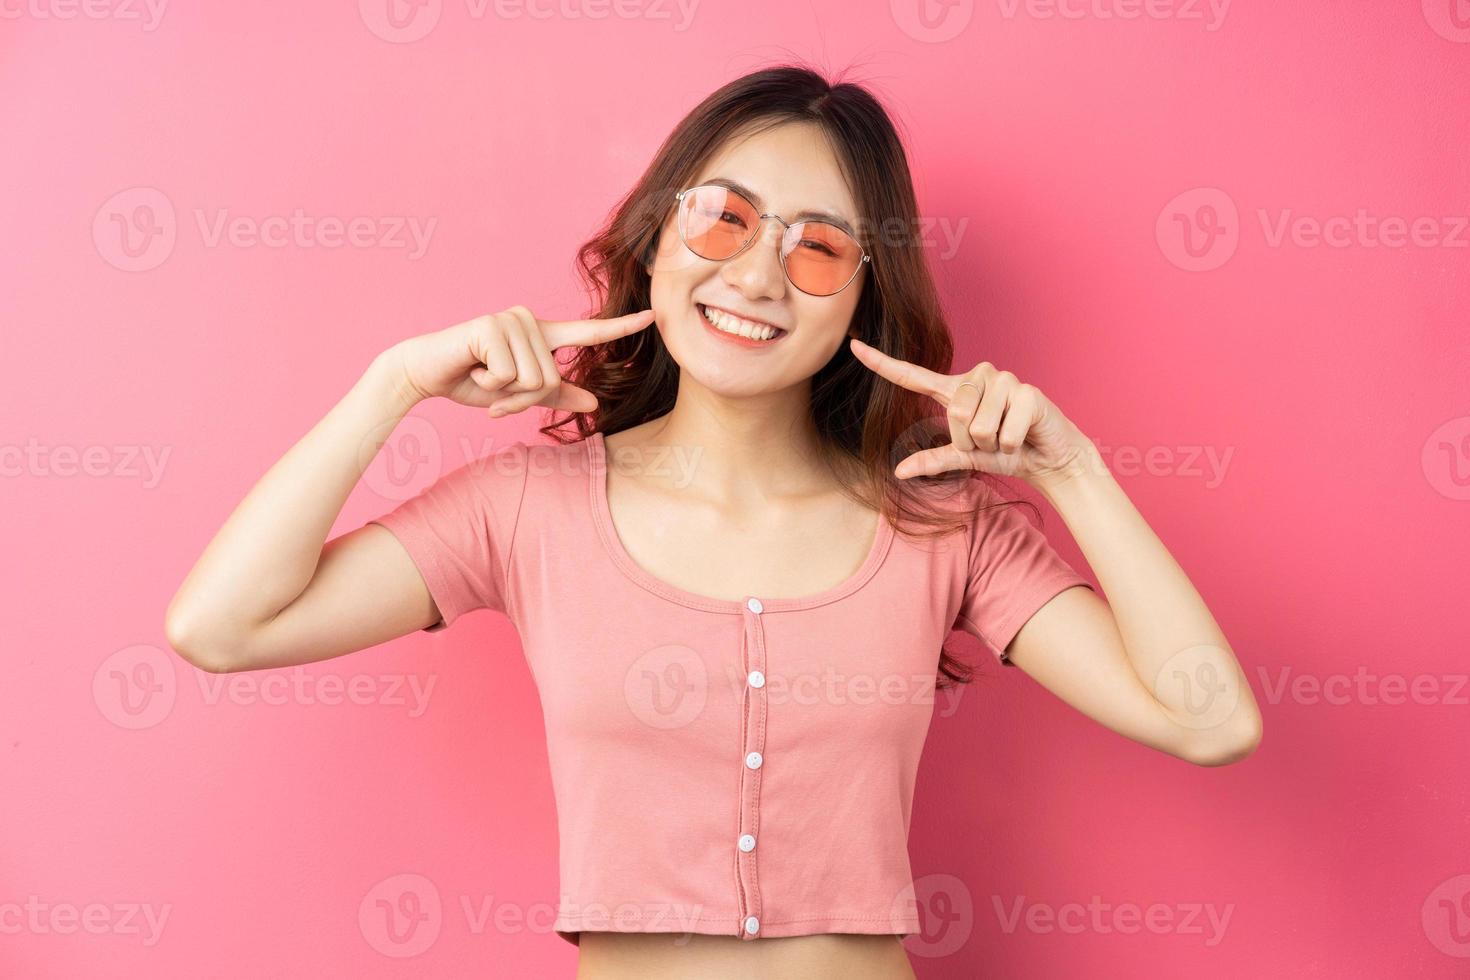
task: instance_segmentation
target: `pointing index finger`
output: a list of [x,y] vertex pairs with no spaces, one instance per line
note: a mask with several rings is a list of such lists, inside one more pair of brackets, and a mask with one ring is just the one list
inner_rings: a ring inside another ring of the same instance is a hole
[[947,406],[954,384],[954,379],[915,364],[892,357],[856,338],[852,338],[851,349],[860,362],[879,375],[904,388],[927,395]]
[[618,317],[566,320],[548,320],[540,321],[543,333],[549,347],[553,349],[568,346],[584,347],[602,343],[635,333],[655,322],[652,309],[644,310]]

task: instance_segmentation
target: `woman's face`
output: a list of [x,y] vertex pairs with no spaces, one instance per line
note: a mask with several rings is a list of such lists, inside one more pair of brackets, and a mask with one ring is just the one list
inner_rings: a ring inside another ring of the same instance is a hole
[[[731,259],[711,262],[694,254],[682,243],[677,224],[677,209],[673,207],[660,233],[651,275],[651,304],[662,340],[688,380],[692,380],[720,394],[737,397],[775,392],[803,383],[823,367],[846,340],[851,319],[868,275],[866,262],[847,287],[832,296],[813,296],[796,289],[786,277],[779,258],[783,227],[774,220],[764,220],[754,243]],[[761,212],[777,214],[790,223],[801,210],[831,213],[856,230],[863,226],[838,163],[818,128],[808,123],[786,123],[729,143],[715,154],[688,185],[695,186],[717,178],[732,181],[750,190],[751,199]],[[769,324],[785,332],[774,340],[754,345],[721,332],[703,313],[705,305],[748,320]]]

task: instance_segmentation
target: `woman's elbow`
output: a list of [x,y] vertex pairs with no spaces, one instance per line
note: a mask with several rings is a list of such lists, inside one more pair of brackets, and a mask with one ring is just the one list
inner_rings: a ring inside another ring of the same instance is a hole
[[197,621],[186,615],[170,610],[165,617],[164,627],[166,639],[169,645],[180,657],[199,669],[212,673],[227,673],[242,670],[242,661],[233,655],[231,646],[211,637],[208,631],[200,628]]
[[1209,767],[1223,766],[1241,761],[1253,754],[1259,746],[1263,735],[1263,727],[1259,714],[1252,713],[1251,718],[1229,730],[1214,730],[1207,733],[1194,733],[1200,736],[1189,741],[1180,755],[1184,760],[1200,766]]

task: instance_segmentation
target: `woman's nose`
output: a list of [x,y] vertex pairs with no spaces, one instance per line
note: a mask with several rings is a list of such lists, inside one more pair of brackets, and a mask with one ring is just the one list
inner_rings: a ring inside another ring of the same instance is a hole
[[744,250],[725,264],[724,274],[727,282],[736,287],[748,298],[782,298],[785,288],[785,273],[780,260],[780,252],[785,229],[781,222],[762,218],[756,233],[755,240]]

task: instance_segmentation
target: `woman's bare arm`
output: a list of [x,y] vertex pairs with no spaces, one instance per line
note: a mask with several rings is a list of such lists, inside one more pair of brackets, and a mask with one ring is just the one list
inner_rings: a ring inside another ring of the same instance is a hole
[[326,545],[326,538],[345,501],[384,441],[420,398],[407,384],[393,348],[377,356],[345,396],[258,481],[214,536],[170,603],[164,622],[168,641],[185,659],[206,670],[219,672],[311,662],[368,647],[433,623],[438,616],[417,569],[392,534],[374,524],[359,528]]
[[561,380],[552,352],[560,347],[601,343],[649,327],[652,310],[614,318],[564,321],[539,321],[523,305],[400,342],[377,356],[347,394],[258,481],[212,539],[170,603],[164,620],[167,640],[180,655],[205,671],[226,672],[286,666],[326,659],[369,647],[434,624],[441,616],[417,567],[392,532],[372,523],[325,541],[353,487],[402,418],[421,400],[440,396],[503,416],[538,405],[584,412],[598,407],[593,394]]

